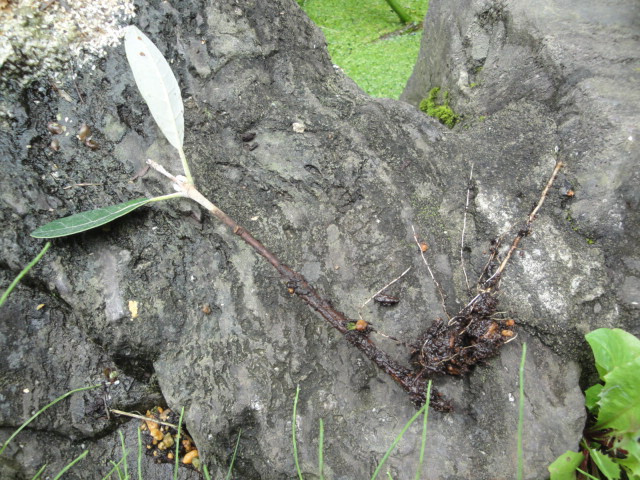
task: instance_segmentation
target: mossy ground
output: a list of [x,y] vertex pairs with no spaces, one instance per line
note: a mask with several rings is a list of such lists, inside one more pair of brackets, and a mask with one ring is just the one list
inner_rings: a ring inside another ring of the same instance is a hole
[[[321,28],[327,40],[329,51],[334,63],[341,67],[363,90],[372,96],[398,99],[414,67],[419,50],[422,30],[400,35],[386,37],[381,39],[384,35],[400,30],[404,25],[384,0],[300,0],[299,3],[312,20]],[[401,0],[400,4],[413,17],[413,21],[420,25],[428,9],[428,0]]]

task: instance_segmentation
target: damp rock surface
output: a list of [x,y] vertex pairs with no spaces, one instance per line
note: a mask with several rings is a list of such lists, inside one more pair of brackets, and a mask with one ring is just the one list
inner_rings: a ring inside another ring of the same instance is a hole
[[[412,226],[429,248],[425,255],[446,296],[445,309],[455,315],[472,296],[491,241],[502,235],[507,246],[537,201],[557,159],[566,165],[501,282],[500,308],[516,322],[517,338],[465,378],[437,377],[433,384],[453,403],[454,413],[431,412],[424,475],[432,479],[515,477],[519,361],[523,341],[529,347],[525,373],[525,478],[545,478],[548,465],[563,452],[578,445],[585,419],[579,376],[590,363],[583,335],[596,327],[623,327],[636,334],[638,264],[636,181],[638,102],[621,103],[617,92],[626,89],[632,101],[639,91],[624,83],[637,74],[637,6],[620,1],[605,16],[594,2],[583,5],[577,18],[568,3],[549,1],[547,10],[523,2],[431,1],[421,56],[404,95],[405,102],[369,98],[332,66],[321,34],[294,2],[139,2],[135,22],[166,56],[180,84],[185,105],[185,151],[199,189],[306,279],[350,319],[362,316],[382,333],[411,344],[443,313],[442,303],[413,238]],[[0,438],[4,439],[36,409],[70,389],[105,382],[104,368],[120,371],[120,382],[77,394],[53,408],[0,457],[0,473],[30,479],[42,463],[57,471],[85,448],[90,450],[84,467],[71,469],[67,479],[102,478],[121,457],[117,428],[123,428],[128,446],[135,449],[137,420],[114,419],[103,407],[142,412],[164,402],[176,412],[185,407],[185,423],[212,475],[225,476],[239,431],[243,431],[234,468],[239,479],[296,478],[291,441],[293,397],[300,386],[296,423],[301,467],[306,478],[317,474],[318,421],[325,419],[325,479],[368,478],[415,409],[405,393],[292,294],[273,268],[196,204],[176,199],[139,210],[104,228],[57,241],[0,310]],[[137,179],[148,157],[179,173],[180,161],[151,118],[128,69],[123,48],[117,48],[93,70],[88,66],[65,84],[71,103],[44,83],[14,95],[14,116],[0,130],[1,192],[0,275],[5,286],[42,246],[28,235],[34,228],[58,217],[139,197],[170,192],[171,186],[152,171]],[[451,105],[465,119],[451,131],[415,107],[434,85],[450,91]],[[414,478],[419,455],[420,428],[410,428],[385,467],[397,479]],[[409,267],[413,268],[386,292],[400,300],[391,307],[365,301]],[[411,349],[374,333],[371,338],[407,366]],[[92,151],[74,138],[82,123],[89,125],[100,148]],[[53,152],[47,124],[55,119],[68,130]],[[145,471],[162,479],[164,469],[145,456]],[[472,163],[473,176],[466,222],[464,212]],[[195,472],[180,469],[180,479],[195,478]],[[616,34],[618,49],[603,46]],[[579,48],[570,32],[582,36]]]

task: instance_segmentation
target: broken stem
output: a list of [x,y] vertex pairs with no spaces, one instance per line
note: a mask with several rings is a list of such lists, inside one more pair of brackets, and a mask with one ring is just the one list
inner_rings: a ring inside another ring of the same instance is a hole
[[436,287],[438,292],[441,299],[441,303],[442,309],[447,318],[451,318],[446,308],[446,304],[444,291],[439,283],[436,279],[433,273],[422,249],[415,229],[413,225],[411,225],[415,242],[416,242],[422,258],[432,279],[432,280]]
[[514,239],[510,248],[498,269],[485,283],[490,289],[494,283],[490,283],[495,278],[499,278],[506,267],[511,257],[517,248],[521,240],[530,234],[531,226],[537,215],[537,213],[542,206],[545,200],[549,190],[553,184],[560,170],[564,164],[560,161],[557,161],[554,169],[541,195],[537,204],[529,215],[526,223],[519,231]]
[[371,296],[362,304],[360,308],[363,308],[367,304],[379,294],[395,283],[399,280],[410,271],[412,267],[410,266],[400,275]]
[[473,171],[474,164],[471,164],[470,173],[467,189],[466,200],[465,208],[463,218],[463,224],[461,236],[460,257],[462,270],[464,275],[467,289],[467,292],[470,294],[471,290],[465,266],[464,257],[464,243],[466,227],[467,214],[469,207],[470,195],[472,183]]
[[117,415],[125,416],[159,424],[171,427],[177,430],[178,426],[170,423],[166,422],[153,418],[127,412],[119,410],[112,409],[107,410]]

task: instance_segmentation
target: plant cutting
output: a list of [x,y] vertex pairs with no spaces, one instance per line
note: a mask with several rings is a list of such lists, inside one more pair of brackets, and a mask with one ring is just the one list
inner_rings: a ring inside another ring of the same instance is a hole
[[[158,127],[178,153],[182,162],[183,174],[175,175],[169,172],[161,165],[150,159],[146,162],[154,169],[171,180],[175,192],[151,198],[137,198],[123,203],[76,214],[53,221],[31,232],[31,237],[48,239],[77,234],[107,224],[147,204],[177,198],[188,197],[201,205],[228,227],[274,267],[286,283],[289,292],[300,297],[335,328],[346,337],[347,341],[356,347],[405,389],[416,403],[423,404],[425,399],[426,384],[423,378],[414,378],[412,370],[399,364],[367,338],[367,332],[352,329],[354,322],[338,311],[312,288],[303,276],[283,263],[248,231],[206,198],[197,190],[183,150],[184,130],[184,108],[178,83],[162,53],[136,26],[128,26],[125,33],[125,51],[136,83]],[[438,398],[434,397],[432,404],[438,405]]]
[[[514,320],[496,318],[497,296],[504,269],[523,238],[529,234],[533,222],[563,163],[558,162],[535,207],[502,258],[498,251],[499,241],[492,247],[490,259],[478,280],[478,292],[457,315],[449,315],[444,307],[444,294],[435,278],[431,275],[439,291],[448,323],[438,320],[413,344],[409,344],[412,350],[412,364],[409,368],[399,363],[376,345],[370,335],[375,330],[363,319],[355,321],[333,307],[331,303],[317,292],[302,275],[283,263],[246,229],[201,194],[197,189],[183,150],[184,132],[184,109],[178,83],[164,57],[154,44],[137,27],[129,26],[125,35],[125,50],[135,81],[159,128],[178,153],[182,164],[182,174],[173,174],[152,159],[146,161],[152,168],[170,180],[176,192],[150,198],[139,198],[115,205],[77,214],[48,223],[33,232],[32,236],[38,238],[56,238],[81,232],[101,226],[148,204],[169,199],[187,197],[200,204],[251,247],[276,269],[291,294],[295,294],[321,315],[333,327],[404,389],[416,405],[424,405],[428,379],[437,374],[461,375],[469,372],[473,365],[498,353],[500,347],[514,337]],[[449,411],[452,407],[432,388],[430,402],[436,410]],[[414,232],[418,249],[431,273],[422,245]]]

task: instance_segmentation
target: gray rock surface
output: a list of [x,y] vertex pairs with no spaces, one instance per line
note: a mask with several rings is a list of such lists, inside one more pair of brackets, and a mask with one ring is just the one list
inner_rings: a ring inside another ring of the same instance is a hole
[[[447,308],[455,313],[468,299],[460,262],[460,238],[470,164],[474,164],[474,185],[465,236],[467,272],[475,279],[485,262],[489,241],[504,233],[509,239],[530,212],[558,157],[568,164],[503,281],[502,305],[520,324],[518,339],[504,347],[501,356],[477,368],[468,379],[438,378],[435,384],[454,402],[455,413],[430,413],[425,478],[514,478],[520,344],[527,341],[525,447],[525,478],[545,478],[547,465],[566,450],[577,446],[584,422],[578,362],[587,360],[583,333],[600,326],[622,326],[636,333],[638,276],[637,197],[631,167],[637,151],[634,130],[614,142],[628,128],[637,128],[637,101],[615,107],[612,98],[580,83],[579,68],[596,63],[589,55],[558,65],[574,38],[569,31],[586,32],[584,53],[615,33],[622,47],[593,56],[609,66],[592,72],[589,82],[630,81],[638,64],[637,51],[623,53],[623,47],[639,42],[616,16],[583,15],[603,22],[596,32],[586,28],[580,18],[549,23],[541,15],[568,17],[569,6],[543,9],[472,2],[459,6],[432,0],[425,27],[424,51],[404,96],[414,104],[434,85],[450,90],[454,107],[466,115],[463,124],[451,132],[407,103],[370,99],[331,65],[322,36],[293,1],[140,3],[136,22],[168,58],[183,90],[186,126],[185,147],[198,187],[353,319],[361,314],[384,333],[411,342],[442,312],[437,292],[413,243],[412,224],[429,244],[432,267],[448,296]],[[102,418],[97,403],[140,412],[164,400],[174,410],[184,406],[186,423],[213,475],[224,477],[239,429],[243,434],[236,464],[237,479],[296,478],[290,438],[293,395],[300,384],[297,423],[301,467],[307,479],[317,474],[318,420],[325,419],[325,478],[367,479],[414,410],[405,393],[287,290],[268,264],[196,205],[183,200],[147,207],[105,228],[58,241],[0,311],[0,438],[4,439],[39,406],[70,389],[101,382],[104,367],[121,370],[121,384],[78,394],[41,418],[0,458],[1,475],[29,479],[45,460],[53,471],[87,447],[90,452],[84,468],[74,468],[66,478],[101,478],[120,457],[117,428],[122,425],[130,448],[135,448],[135,422]],[[15,100],[14,118],[1,132],[2,189],[1,276],[3,286],[38,252],[42,243],[27,237],[30,230],[54,218],[144,195],[167,193],[171,187],[154,173],[129,181],[150,157],[177,171],[180,163],[156,127],[134,84],[121,47],[91,71],[83,71],[64,87],[75,100],[69,103],[44,86],[35,86]],[[386,465],[395,479],[414,478],[419,453],[420,428],[412,427]],[[411,265],[412,270],[391,289],[402,298],[394,308],[360,304]],[[50,151],[46,123],[58,116],[69,129],[58,153]],[[480,87],[458,86],[462,66],[484,59]],[[75,129],[84,121],[91,126],[100,149],[92,152],[74,140]],[[408,350],[383,337],[372,337],[404,363]],[[148,478],[164,478],[156,466],[145,457]],[[139,317],[131,318],[128,301],[138,301]],[[240,135],[256,132],[252,151]],[[562,193],[566,183],[576,191],[572,199]],[[180,478],[194,478],[195,473],[183,470]],[[536,82],[539,72],[555,72]]]

